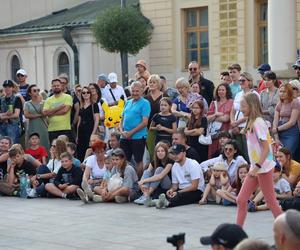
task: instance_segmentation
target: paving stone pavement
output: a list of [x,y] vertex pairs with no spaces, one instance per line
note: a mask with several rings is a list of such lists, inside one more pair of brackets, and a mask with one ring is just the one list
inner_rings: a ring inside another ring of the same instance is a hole
[[[0,197],[0,249],[37,249],[42,250],[97,249],[112,250],[163,249],[170,250],[175,248],[166,241],[166,237],[182,232],[186,232],[186,242],[183,249],[210,249],[199,244],[200,235],[210,235],[217,225],[224,222],[235,222],[236,207],[225,207],[214,205],[191,205],[161,210],[130,204],[84,204],[80,201],[73,201],[58,199],[24,199],[8,197]],[[269,211],[248,214],[245,229],[250,237],[264,240],[271,244],[273,243],[272,229],[273,217]]]

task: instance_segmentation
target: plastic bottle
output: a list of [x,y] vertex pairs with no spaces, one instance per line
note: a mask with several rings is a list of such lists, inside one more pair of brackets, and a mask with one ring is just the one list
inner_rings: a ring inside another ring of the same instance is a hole
[[31,190],[31,182],[29,177],[27,173],[26,176],[26,195],[27,193],[26,198],[28,196]]
[[21,174],[23,175],[20,175],[20,197],[23,198],[27,198],[27,189],[26,191],[27,185],[27,176],[25,174]]

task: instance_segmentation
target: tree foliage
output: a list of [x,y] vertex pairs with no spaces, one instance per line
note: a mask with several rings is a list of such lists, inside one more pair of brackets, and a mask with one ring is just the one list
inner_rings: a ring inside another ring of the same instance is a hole
[[152,29],[152,25],[150,21],[143,16],[139,8],[133,7],[127,7],[123,8],[119,7],[113,7],[101,13],[101,14],[97,19],[92,28],[96,39],[102,48],[109,52],[123,52],[135,55],[144,47],[150,43],[151,39]]

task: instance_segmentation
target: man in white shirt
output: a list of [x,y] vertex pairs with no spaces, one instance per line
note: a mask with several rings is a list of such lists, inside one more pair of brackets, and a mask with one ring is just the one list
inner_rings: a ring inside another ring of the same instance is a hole
[[174,144],[169,150],[170,158],[174,160],[175,162],[172,168],[172,186],[165,194],[161,194],[156,204],[156,208],[161,208],[172,207],[190,204],[198,202],[201,198],[205,187],[205,182],[204,177],[202,171],[198,162],[189,158],[186,158],[186,147],[181,144]]
[[123,87],[117,84],[118,83],[117,74],[113,72],[108,75],[108,77],[109,85],[106,86],[103,92],[103,97],[107,102],[109,106],[112,106],[117,105],[118,101],[121,97],[123,94],[125,102],[127,100],[126,95],[124,91]]

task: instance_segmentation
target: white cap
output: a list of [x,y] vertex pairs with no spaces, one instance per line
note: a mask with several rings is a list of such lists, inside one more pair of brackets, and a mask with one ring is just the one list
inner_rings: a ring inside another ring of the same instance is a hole
[[23,69],[19,69],[16,73],[17,76],[19,74],[27,76],[27,72]]
[[110,83],[117,83],[118,82],[117,78],[117,74],[113,72],[108,75],[108,79]]

